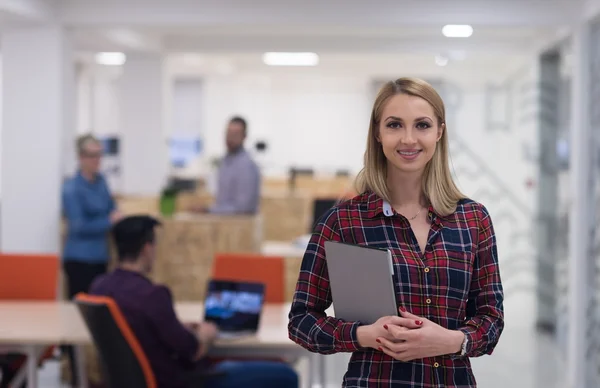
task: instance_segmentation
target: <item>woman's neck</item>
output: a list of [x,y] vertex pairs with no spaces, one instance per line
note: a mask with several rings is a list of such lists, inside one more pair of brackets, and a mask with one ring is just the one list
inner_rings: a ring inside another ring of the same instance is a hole
[[400,207],[405,207],[425,206],[426,204],[422,189],[422,172],[410,173],[402,173],[391,167],[388,171],[388,188],[389,186],[392,204],[395,208]]
[[87,180],[90,182],[94,182],[96,178],[96,173],[92,172],[86,171],[82,169],[81,171],[81,175]]

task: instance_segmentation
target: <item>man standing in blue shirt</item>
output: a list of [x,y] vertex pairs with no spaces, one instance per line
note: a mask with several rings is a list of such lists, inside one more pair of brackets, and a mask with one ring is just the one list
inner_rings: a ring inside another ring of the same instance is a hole
[[259,209],[261,176],[259,168],[244,147],[244,142],[247,136],[247,123],[243,118],[235,116],[229,121],[226,133],[226,141],[227,153],[220,163],[218,175],[218,181],[214,206],[207,208],[201,208],[200,211],[216,214],[231,215],[249,215],[256,214]]
[[[122,218],[121,214],[116,208],[107,184],[103,176],[99,171],[102,154],[102,145],[93,135],[85,135],[78,138],[76,145],[79,159],[79,169],[75,176],[64,182],[62,193],[62,207],[67,226],[66,236],[63,249],[63,266],[67,282],[67,291],[69,299],[80,292],[87,292],[90,286],[96,277],[106,272],[110,256],[108,234],[110,227]],[[76,380],[72,347],[65,347],[71,362],[72,380],[75,385]]]

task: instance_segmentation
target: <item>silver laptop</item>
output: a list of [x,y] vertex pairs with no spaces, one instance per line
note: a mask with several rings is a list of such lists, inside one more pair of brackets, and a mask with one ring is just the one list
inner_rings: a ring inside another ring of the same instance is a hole
[[347,321],[357,321],[367,324],[373,323],[383,316],[398,316],[398,308],[393,276],[394,270],[391,252],[385,249],[328,241],[324,243],[335,317]]

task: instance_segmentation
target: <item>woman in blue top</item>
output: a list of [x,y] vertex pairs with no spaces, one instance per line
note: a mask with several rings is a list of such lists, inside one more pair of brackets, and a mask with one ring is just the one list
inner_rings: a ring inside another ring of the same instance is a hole
[[[102,146],[98,139],[89,134],[78,137],[76,145],[79,162],[79,170],[74,176],[64,182],[62,193],[62,206],[67,225],[67,232],[63,250],[63,266],[67,282],[67,292],[70,300],[79,292],[87,292],[96,277],[106,272],[110,257],[108,237],[108,233],[112,225],[120,220],[122,216],[116,207],[105,179],[99,171],[102,154]],[[67,352],[71,365],[72,382],[75,387],[79,379],[75,374],[76,371],[72,346],[67,346],[62,349]]]
[[87,292],[95,277],[106,272],[110,256],[109,252],[108,233],[111,225],[121,219],[121,215],[116,208],[107,184],[104,178],[99,171],[102,152],[101,143],[91,135],[84,135],[77,139],[77,149],[79,160],[79,169],[76,175],[64,183],[62,195],[64,217],[67,223],[67,233],[63,253],[63,263],[68,285],[68,292],[69,298],[80,292]]

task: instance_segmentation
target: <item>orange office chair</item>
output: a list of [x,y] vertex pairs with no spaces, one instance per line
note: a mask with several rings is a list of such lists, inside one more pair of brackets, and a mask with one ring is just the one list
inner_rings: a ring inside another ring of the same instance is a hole
[[[59,264],[59,258],[55,255],[11,254],[0,254],[0,300],[19,301],[55,301],[57,297]],[[26,359],[24,355],[4,357],[0,354],[0,364],[4,364],[6,368],[15,374],[10,383],[18,386],[25,378],[25,370],[24,366]],[[44,351],[38,360],[39,364],[53,356],[55,346],[51,346]]]
[[[75,296],[75,301],[92,337],[100,357],[107,386],[113,388],[157,388],[157,383],[150,364],[141,346],[113,298],[89,295],[85,293],[80,293]],[[219,373],[207,371],[199,379],[219,377]],[[202,381],[193,381],[193,388],[201,387]]]
[[57,296],[58,282],[59,260],[56,255],[3,254],[0,254],[0,300],[56,300]]
[[280,257],[246,253],[219,253],[215,255],[213,265],[212,278],[216,280],[229,280],[255,282],[259,282],[265,284],[265,303],[285,303],[285,277],[284,258]]

